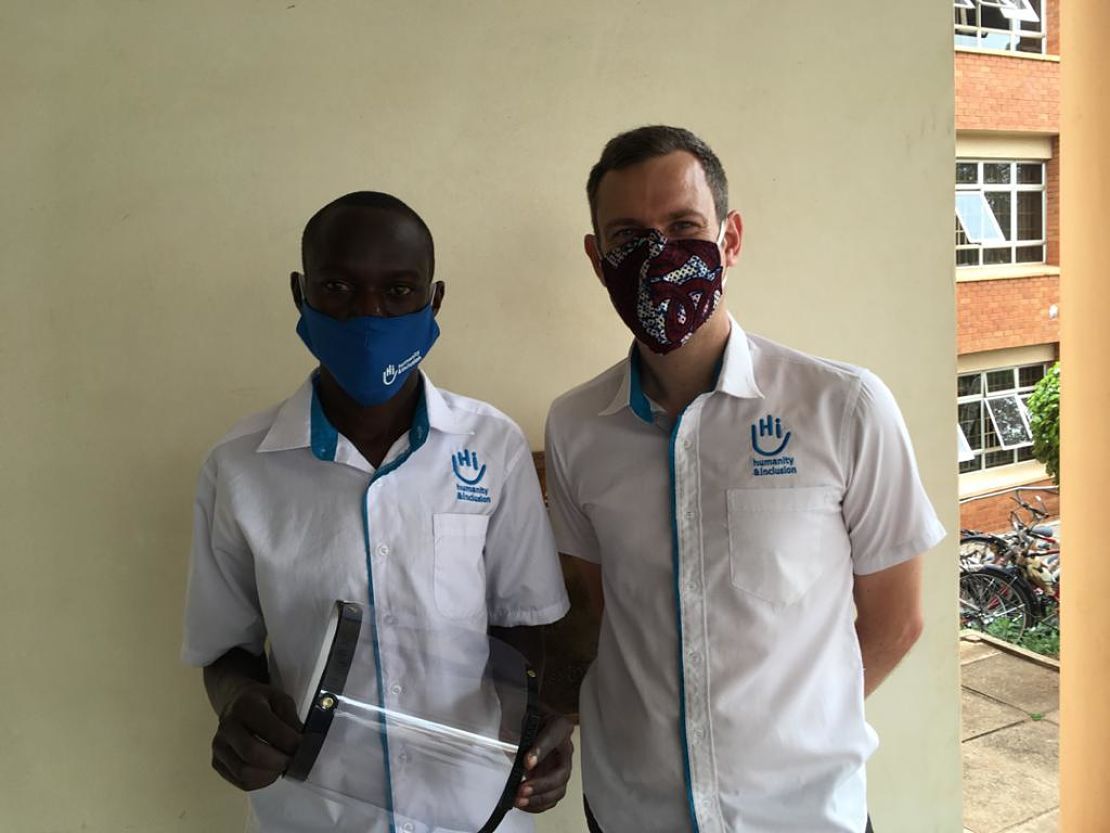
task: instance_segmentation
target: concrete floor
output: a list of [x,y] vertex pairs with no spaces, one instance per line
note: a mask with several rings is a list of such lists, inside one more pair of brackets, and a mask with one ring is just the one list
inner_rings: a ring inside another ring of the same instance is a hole
[[965,833],[1056,833],[1059,829],[1059,793],[1058,755],[1059,749],[1058,670],[973,637],[961,639],[963,788]]

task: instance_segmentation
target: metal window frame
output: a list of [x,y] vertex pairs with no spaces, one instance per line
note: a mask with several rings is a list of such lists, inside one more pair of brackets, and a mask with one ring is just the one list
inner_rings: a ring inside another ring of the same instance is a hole
[[[1021,39],[1040,40],[1040,54],[1047,54],[1047,34],[1045,12],[1045,0],[954,0],[953,6],[954,10],[972,11],[974,15],[974,23],[962,23],[954,21],[954,31],[957,36],[961,35],[975,39],[975,45],[956,44],[964,48],[992,50],[992,47],[983,46],[981,42],[989,35],[1000,35],[1008,37],[1008,44],[1002,51],[1030,54],[1038,54],[1016,48]],[[1011,24],[1009,28],[1003,29],[982,25],[982,6],[998,9]],[[1036,30],[1022,28],[1022,23],[1038,23]]]
[[[973,264],[955,264],[958,269],[976,268],[983,265],[983,253],[987,250],[1010,250],[1010,259],[1004,264],[987,264],[992,265],[1010,265],[1043,264],[1047,262],[1047,175],[1046,160],[1026,159],[991,159],[957,158],[955,164],[976,164],[976,183],[955,183],[954,192],[979,192],[985,196],[988,192],[1007,192],[1012,195],[1009,222],[1010,239],[1003,244],[954,243],[955,251],[977,251],[977,262]],[[1017,194],[1021,192],[1041,192],[1041,237],[1037,239],[1017,240]],[[1009,164],[1011,182],[1003,184],[984,183],[984,164]],[[1037,184],[1018,184],[1017,179],[1017,166],[1024,164],[1039,165],[1041,169],[1041,182]],[[1017,261],[1017,249],[1029,246],[1039,246],[1043,249],[1041,259],[1033,261]],[[961,231],[957,218],[956,234]]]
[[[1018,464],[1017,453],[1018,449],[1030,447],[1032,441],[1007,447],[1000,444],[987,445],[986,436],[987,419],[996,437],[1001,442],[1001,438],[986,404],[987,399],[998,399],[1010,396],[1017,397],[1022,406],[1023,416],[1028,427],[1028,417],[1025,402],[1034,390],[1036,384],[1029,386],[1019,386],[1020,380],[1019,371],[1024,368],[1038,366],[1047,373],[1053,362],[1042,361],[1003,366],[965,373],[958,373],[957,378],[968,376],[980,376],[980,393],[957,396],[957,406],[978,402],[980,409],[980,423],[982,434],[979,439],[980,445],[979,449],[974,448],[970,437],[964,436],[973,452],[973,459],[976,465],[966,471],[960,471],[963,462],[958,462],[957,467],[958,474],[967,474]],[[987,392],[987,374],[1009,370],[1012,374],[1014,387],[992,393]],[[990,466],[985,465],[987,455],[992,453],[1006,451],[1011,454],[1011,462]],[[957,415],[957,424],[962,434],[963,430]]]

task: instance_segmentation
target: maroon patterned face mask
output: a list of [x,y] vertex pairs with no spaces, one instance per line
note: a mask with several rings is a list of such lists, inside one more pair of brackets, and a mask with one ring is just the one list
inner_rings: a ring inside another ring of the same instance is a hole
[[601,266],[606,286],[615,309],[638,340],[657,353],[665,354],[680,347],[713,315],[721,299],[723,269],[719,245],[724,233],[724,224],[718,241],[691,239],[669,240],[654,228],[602,256]]

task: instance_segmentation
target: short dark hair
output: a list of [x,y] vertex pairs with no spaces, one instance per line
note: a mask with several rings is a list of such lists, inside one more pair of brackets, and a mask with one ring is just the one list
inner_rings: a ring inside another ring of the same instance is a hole
[[382,192],[368,191],[357,191],[342,196],[328,203],[313,214],[304,227],[301,242],[302,269],[306,268],[307,255],[310,248],[315,244],[319,229],[327,213],[334,208],[345,207],[362,207],[388,212],[412,221],[417,226],[426,246],[429,263],[429,277],[434,276],[435,260],[433,237],[427,225],[417,212],[397,197]]
[[697,158],[704,172],[713,197],[718,221],[722,220],[728,212],[728,184],[726,174],[717,156],[707,143],[688,130],[666,125],[649,125],[624,132],[607,141],[599,160],[590,171],[586,187],[593,226],[597,229],[597,194],[602,177],[611,170],[618,170],[677,151],[685,151]]

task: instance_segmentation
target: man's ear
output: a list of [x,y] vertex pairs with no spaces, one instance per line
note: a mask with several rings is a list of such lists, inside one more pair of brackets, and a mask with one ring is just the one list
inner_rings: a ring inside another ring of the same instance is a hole
[[445,283],[442,281],[436,281],[433,286],[433,295],[431,303],[433,310],[433,315],[437,315],[440,309],[445,293]]
[[587,256],[590,261],[596,276],[603,285],[605,284],[604,274],[601,267],[601,256],[596,235],[592,234],[587,234],[584,238],[584,249]]
[[725,268],[731,267],[738,262],[742,244],[743,225],[741,215],[736,211],[731,211],[726,215],[724,239],[722,243],[723,263]]
[[299,312],[304,302],[302,291],[303,282],[301,274],[295,271],[290,274],[290,288],[294,303]]

